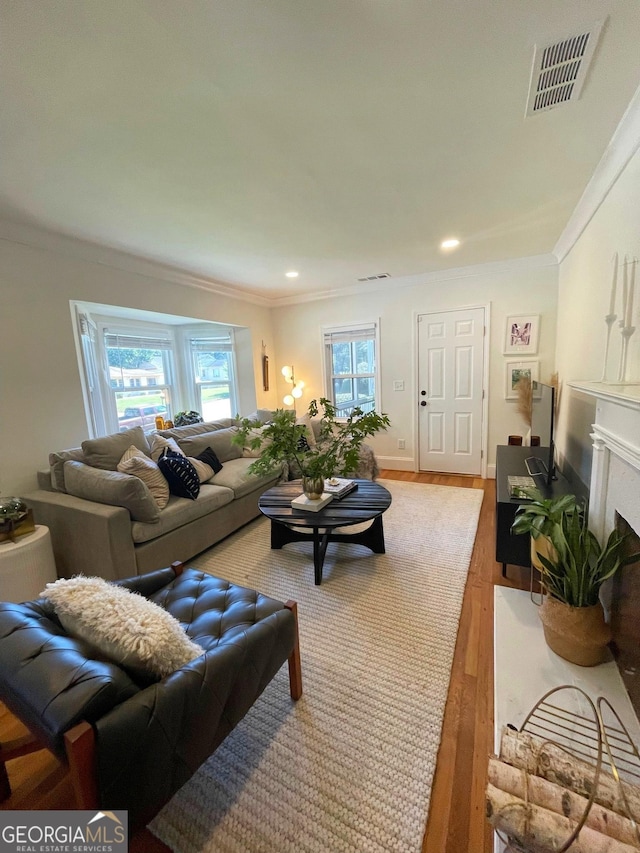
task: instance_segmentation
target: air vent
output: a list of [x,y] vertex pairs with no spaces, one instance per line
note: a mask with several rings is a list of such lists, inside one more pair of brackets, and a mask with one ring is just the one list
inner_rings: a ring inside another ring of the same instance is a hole
[[358,281],[362,282],[378,280],[379,279],[385,279],[391,277],[389,273],[384,273],[358,278]]
[[541,47],[536,44],[526,112],[527,117],[579,99],[586,77],[604,21],[599,21],[580,33]]

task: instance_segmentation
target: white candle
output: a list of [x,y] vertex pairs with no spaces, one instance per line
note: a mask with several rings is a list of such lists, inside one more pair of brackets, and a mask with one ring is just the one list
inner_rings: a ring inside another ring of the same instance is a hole
[[633,307],[635,284],[635,269],[637,261],[634,259],[631,263],[631,270],[629,288],[628,296],[627,313],[625,323],[625,327],[631,327],[633,324]]
[[622,307],[621,322],[624,327],[626,321],[626,317],[628,298],[627,270],[627,258],[625,254],[623,266],[623,290]]
[[609,314],[612,315],[615,313],[615,303],[617,283],[618,265],[618,253],[616,252],[614,256],[613,276],[611,288],[610,301]]

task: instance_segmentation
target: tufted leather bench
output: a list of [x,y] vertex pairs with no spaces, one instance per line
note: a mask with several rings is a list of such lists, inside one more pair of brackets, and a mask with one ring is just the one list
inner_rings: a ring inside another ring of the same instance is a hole
[[29,743],[4,744],[0,753],[0,801],[11,795],[4,762],[37,749],[47,748],[68,764],[79,808],[128,809],[131,830],[147,823],[186,781],[240,721],[285,661],[289,662],[290,694],[296,700],[302,693],[296,602],[283,603],[175,562],[172,567],[118,582],[157,603],[179,620],[189,636],[206,650],[204,654],[162,680],[140,683],[117,664],[93,657],[89,646],[65,633],[49,602],[41,599],[20,604],[0,603],[0,699],[33,733]]

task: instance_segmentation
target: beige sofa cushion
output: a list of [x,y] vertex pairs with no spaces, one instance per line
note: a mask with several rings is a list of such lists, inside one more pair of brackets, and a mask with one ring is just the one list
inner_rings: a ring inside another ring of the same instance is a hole
[[[234,495],[230,489],[219,486],[205,484],[200,487],[198,498],[194,500],[171,496],[168,504],[159,516],[159,524],[150,524],[134,520],[132,526],[132,538],[135,543],[142,543],[151,540],[204,516],[233,501]],[[211,524],[216,525],[215,514],[211,518]]]
[[81,447],[49,453],[49,459],[51,478],[51,487],[56,491],[66,493],[66,488],[64,478],[64,463],[67,461],[75,461],[84,462],[84,454]]
[[86,463],[92,467],[104,470],[116,471],[119,462],[128,448],[133,445],[149,456],[150,452],[148,443],[142,427],[135,427],[115,434],[100,437],[82,442],[82,448]]
[[238,458],[225,462],[222,470],[212,477],[208,484],[226,487],[233,490],[235,497],[239,498],[258,488],[265,489],[279,477],[280,471],[261,476],[248,473],[248,468],[255,460],[251,458]]
[[133,520],[155,523],[159,521],[159,512],[157,504],[145,483],[137,477],[117,472],[98,469],[76,461],[66,461],[64,465],[64,479],[68,494],[103,504],[125,507]]
[[212,422],[205,422],[164,430],[159,430],[158,434],[166,437],[170,437],[178,440],[188,437],[232,427],[236,424],[235,418],[223,418]]
[[226,464],[228,460],[242,458],[242,447],[231,443],[233,437],[238,434],[238,427],[232,427],[181,439],[178,442],[182,451],[189,457],[199,456],[207,447],[211,447],[221,463]]

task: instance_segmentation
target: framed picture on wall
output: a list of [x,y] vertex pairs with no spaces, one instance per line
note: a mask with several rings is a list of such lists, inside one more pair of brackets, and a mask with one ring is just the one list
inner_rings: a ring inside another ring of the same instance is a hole
[[511,315],[506,318],[504,354],[511,355],[519,355],[536,354],[538,350],[538,345],[540,322],[540,315]]
[[535,359],[532,360],[510,360],[506,362],[506,369],[505,382],[506,380],[505,395],[505,399],[516,399],[518,395],[517,388],[518,382],[523,378],[527,378],[532,381],[539,381],[539,361]]

